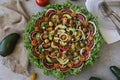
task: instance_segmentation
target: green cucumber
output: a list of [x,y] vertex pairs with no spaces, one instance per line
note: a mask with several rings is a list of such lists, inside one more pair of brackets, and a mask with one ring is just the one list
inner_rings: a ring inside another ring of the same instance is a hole
[[89,80],[103,80],[97,77],[90,77]]
[[19,38],[20,38],[20,35],[16,33],[14,33],[7,35],[0,43],[0,55],[4,57],[11,54],[13,51]]
[[120,69],[116,66],[110,66],[110,69],[112,73],[116,76],[117,80],[120,80]]

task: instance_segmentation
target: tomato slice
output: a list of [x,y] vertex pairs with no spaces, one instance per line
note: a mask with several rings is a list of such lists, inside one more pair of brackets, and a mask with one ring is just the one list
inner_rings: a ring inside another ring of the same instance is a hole
[[64,13],[71,14],[73,11],[71,9],[64,9],[60,11],[64,14],[66,14]]
[[45,14],[45,17],[49,17],[57,12],[53,9],[48,9]]
[[66,51],[70,49],[70,48],[65,47],[63,46],[59,46],[59,47],[62,51]]
[[66,71],[70,69],[68,66],[64,66],[60,65],[59,68],[61,72],[62,72]]
[[82,22],[86,20],[86,17],[82,14],[77,14],[77,19],[81,21],[79,22]]
[[85,44],[91,48],[92,50],[94,48],[95,44],[95,40],[94,39],[90,41],[90,40],[87,39],[85,43]]
[[76,63],[74,61],[74,64],[72,68],[77,68],[81,66],[82,66],[83,62],[84,61],[80,61]]
[[84,56],[86,60],[88,60],[90,56],[90,51],[86,51],[83,55]]
[[40,18],[36,21],[35,26],[35,27],[39,27],[39,33],[43,33],[43,30],[40,26],[40,25],[44,20],[41,18]]
[[44,66],[48,69],[54,69],[54,67],[55,69],[54,64],[49,64],[45,62],[43,62]]
[[[37,40],[36,35],[37,34],[41,34],[39,32],[33,31],[32,31],[29,37],[30,41],[35,40]],[[41,39],[38,41],[41,42],[43,40]]]
[[89,21],[88,26],[88,27],[90,31],[90,33],[94,35],[96,32],[96,26],[94,22]]
[[85,34],[87,34],[86,38],[89,38],[91,35],[90,30]]
[[35,25],[36,27],[40,27],[41,22],[43,22],[43,20],[44,19],[40,18],[36,21]]
[[29,40],[37,39],[35,37],[37,32],[36,31],[32,31],[29,38],[31,39]]
[[72,44],[72,40],[68,42],[68,46],[70,46]]
[[90,42],[88,46],[89,46],[92,50],[95,45],[95,41],[94,40],[90,41]]
[[38,46],[37,48],[37,46],[33,48],[33,52],[34,56],[39,57],[39,53],[37,51]]

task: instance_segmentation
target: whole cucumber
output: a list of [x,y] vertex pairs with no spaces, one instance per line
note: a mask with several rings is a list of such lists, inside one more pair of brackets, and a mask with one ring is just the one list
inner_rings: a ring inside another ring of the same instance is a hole
[[96,77],[90,77],[89,80],[102,80],[100,78]]
[[120,69],[116,66],[110,66],[110,69],[115,76],[116,76],[117,80],[120,80]]
[[17,33],[13,33],[8,35],[0,42],[0,55],[4,57],[12,53],[15,47],[17,42],[20,37],[21,36]]

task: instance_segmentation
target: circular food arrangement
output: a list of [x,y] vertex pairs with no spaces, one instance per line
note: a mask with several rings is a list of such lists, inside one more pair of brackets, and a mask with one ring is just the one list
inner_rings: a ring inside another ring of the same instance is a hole
[[90,65],[92,65],[94,61],[98,58],[98,53],[100,50],[101,45],[103,41],[103,39],[100,34],[99,31],[98,25],[97,18],[95,17],[81,6],[76,6],[68,2],[61,4],[55,4],[49,5],[43,9],[43,11],[38,13],[37,15],[33,15],[28,24],[28,26],[25,31],[25,39],[24,37],[25,47],[26,47],[28,51],[28,55],[31,62],[35,64],[37,67],[42,69],[44,74],[49,75],[53,74],[55,77],[60,78],[64,78],[70,74],[71,74],[75,75],[80,73],[83,69]]

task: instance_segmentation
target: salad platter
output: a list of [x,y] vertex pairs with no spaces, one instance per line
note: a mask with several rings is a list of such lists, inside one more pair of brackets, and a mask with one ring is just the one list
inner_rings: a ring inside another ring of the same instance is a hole
[[35,15],[32,16],[25,31],[25,35],[24,40],[25,46],[28,51],[28,55],[31,62],[34,63],[35,66],[41,69],[45,75],[51,75],[51,74],[58,78],[64,78],[69,75],[74,75],[78,74],[84,69],[90,65],[92,65],[97,58],[98,58],[98,54],[100,50],[101,46],[102,42],[103,44],[103,39],[99,31],[99,26],[97,20],[97,18],[95,17],[85,9],[81,6],[76,6],[70,3],[71,2],[65,2],[67,3],[59,4],[51,4],[47,6],[40,12]]

